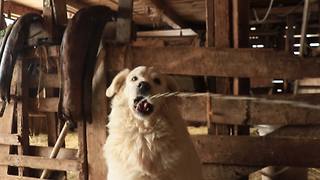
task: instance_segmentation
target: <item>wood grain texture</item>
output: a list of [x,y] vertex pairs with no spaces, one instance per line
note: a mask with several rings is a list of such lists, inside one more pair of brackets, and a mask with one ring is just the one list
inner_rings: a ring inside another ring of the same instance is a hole
[[[220,136],[200,135],[192,137],[197,151],[203,163],[211,163],[225,165],[257,166],[266,166],[273,165],[303,167],[320,167],[320,157],[318,152],[320,148],[320,139],[314,138],[283,138],[261,137],[235,136]],[[303,156],[298,156],[298,154],[303,154]]]
[[[141,48],[137,47],[133,48],[110,48],[107,49],[106,58],[108,64],[108,68],[114,70],[121,70],[125,68],[133,68],[140,65],[153,66],[161,72],[170,74],[210,76],[235,77],[277,78],[290,79],[299,79],[305,77],[320,77],[320,60],[316,58],[311,58],[305,59],[285,54],[284,53],[272,50],[235,49],[194,48],[190,47],[169,47],[149,48],[145,47]],[[127,53],[127,56],[123,57],[123,53]]]

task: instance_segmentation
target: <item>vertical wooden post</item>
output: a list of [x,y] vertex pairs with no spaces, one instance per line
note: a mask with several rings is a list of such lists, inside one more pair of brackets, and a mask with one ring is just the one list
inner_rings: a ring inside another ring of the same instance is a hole
[[293,15],[288,15],[286,22],[287,20],[286,40],[285,43],[285,51],[292,55],[294,54],[294,47],[293,49],[294,41],[294,20],[295,16]]
[[67,7],[66,0],[52,0],[52,9],[54,21],[54,28],[55,30],[53,35],[55,41],[60,42],[61,42],[66,24],[67,24]]
[[[12,102],[9,104],[8,104],[5,110],[3,117],[0,118],[1,123],[0,124],[0,133],[3,134],[10,134],[12,133],[11,129],[12,131],[13,122],[14,108],[16,108],[16,105]],[[0,145],[0,154],[3,155],[8,155],[10,152],[10,145]],[[8,170],[8,166],[0,166],[0,176],[4,176],[7,175]]]
[[306,44],[306,36],[308,23],[309,17],[310,13],[309,15],[310,5],[310,0],[305,0],[304,5],[303,16],[302,18],[303,22],[302,20],[301,34],[300,43],[299,56],[303,57],[305,52]]
[[[207,0],[207,10],[206,8],[207,16],[207,46],[212,47],[214,46],[218,48],[223,48],[230,47],[230,23],[229,0],[214,0],[212,4],[212,0]],[[226,94],[230,94],[230,87],[229,78],[224,78],[218,77],[214,79],[212,78],[207,78],[208,86],[210,91],[216,90],[217,93]],[[211,134],[221,135],[224,134],[230,134],[229,126],[208,122],[208,132]],[[214,22],[214,26],[210,23]],[[208,19],[213,18],[215,19]]]
[[132,29],[132,23],[133,5],[133,0],[119,0],[119,6],[117,22],[117,27],[116,36],[117,42],[122,43],[127,43],[131,41]]
[[81,164],[81,168],[78,176],[79,176],[78,180],[88,180],[88,170],[87,151],[87,145],[86,128],[86,124],[85,119],[79,119],[78,121],[77,119],[77,124],[78,142],[78,153],[80,164]]
[[[233,18],[233,44],[234,48],[248,48],[249,46],[249,1],[247,0],[236,0],[232,0],[233,14],[232,12]],[[234,78],[234,81],[233,86],[234,84],[233,93],[235,95],[248,95],[250,91],[250,79],[248,78]],[[238,136],[239,135],[249,135],[249,127],[247,126],[240,126],[236,127]]]
[[107,100],[105,95],[106,87],[106,76],[104,56],[105,51],[101,51],[101,52],[97,61],[95,73],[93,78],[92,89],[93,87],[92,98],[92,123],[87,125],[87,147],[88,159],[89,179],[92,180],[99,179],[104,180],[106,179],[107,169],[104,158],[103,153],[103,147],[105,143],[106,139],[106,127],[107,111],[106,113],[107,105]]
[[52,41],[59,42],[61,41],[63,34],[63,26],[67,24],[67,15],[66,4],[66,0],[43,0],[43,7],[44,25],[45,29],[49,35],[50,38],[51,36]]
[[[18,89],[18,97],[21,97],[21,100],[18,101],[17,108],[17,133],[22,136],[21,137],[21,145],[18,149],[18,155],[27,155],[29,152],[29,123],[28,117],[29,119],[28,112],[29,112],[28,108],[29,96],[28,78],[28,73],[29,61],[25,60],[23,61],[19,60],[21,61],[17,61],[17,66],[21,66],[20,75],[17,86],[18,86],[17,91]],[[26,175],[28,175],[29,171],[29,169],[27,168],[19,167],[19,176]]]
[[51,0],[43,0],[43,9],[44,25],[45,29],[51,38],[52,38],[53,34],[53,16],[52,5]]
[[210,47],[214,46],[214,39],[215,31],[214,26],[215,22],[214,15],[214,0],[206,0],[206,32],[206,47]]

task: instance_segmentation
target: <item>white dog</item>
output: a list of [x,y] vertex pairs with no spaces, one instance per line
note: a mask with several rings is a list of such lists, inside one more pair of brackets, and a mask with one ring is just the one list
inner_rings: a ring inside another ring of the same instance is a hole
[[112,83],[105,93],[109,97],[113,97],[112,106],[112,110],[109,116],[109,124],[108,122],[109,134],[104,149],[104,153],[108,169],[108,180],[202,180],[201,165],[188,133],[186,126],[175,106],[174,98],[167,98],[151,99],[147,97],[155,94],[178,90],[173,80],[158,73],[151,68],[140,66],[130,72],[128,69],[123,70],[115,77]]

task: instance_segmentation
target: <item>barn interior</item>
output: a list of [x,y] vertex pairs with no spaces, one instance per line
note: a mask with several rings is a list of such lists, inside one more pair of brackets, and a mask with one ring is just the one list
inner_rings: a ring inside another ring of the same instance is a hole
[[[320,0],[314,0],[0,0],[0,36],[1,40],[0,53],[0,179],[14,180],[19,179],[31,180],[42,179],[68,179],[95,180],[106,179],[107,168],[102,156],[102,148],[107,136],[106,126],[110,100],[105,97],[106,88],[116,73],[125,68],[133,68],[140,65],[153,66],[163,73],[173,76],[177,81],[181,89],[176,97],[180,99],[179,110],[188,125],[191,136],[203,166],[203,175],[206,180],[320,180],[320,94]],[[98,11],[84,11],[93,7]]]

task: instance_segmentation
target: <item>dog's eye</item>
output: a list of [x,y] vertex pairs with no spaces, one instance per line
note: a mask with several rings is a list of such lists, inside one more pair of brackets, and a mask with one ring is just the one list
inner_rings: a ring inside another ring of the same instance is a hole
[[160,85],[161,83],[161,82],[159,78],[155,78],[154,80],[153,78],[154,83]]
[[135,76],[133,76],[131,80],[134,81],[138,80],[139,79]]

